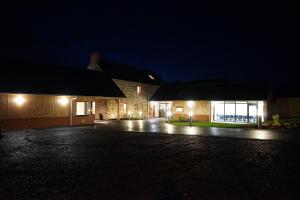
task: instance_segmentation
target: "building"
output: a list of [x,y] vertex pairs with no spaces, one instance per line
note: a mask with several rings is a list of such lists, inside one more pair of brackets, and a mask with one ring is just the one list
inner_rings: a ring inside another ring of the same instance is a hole
[[1,62],[2,71],[0,79],[0,126],[6,130],[11,129],[20,129],[41,128],[62,126],[92,124],[97,120],[101,119],[105,120],[127,118],[149,118],[149,99],[158,87],[160,80],[158,76],[151,72],[140,70],[127,66],[120,65],[115,63],[98,60],[92,54],[91,65],[96,60],[100,64],[96,68],[82,69],[68,68],[60,66],[46,65],[28,65],[23,63]]
[[180,82],[168,84],[161,86],[151,98],[151,105],[150,112],[152,117],[167,117],[172,115],[172,118],[176,120],[187,120],[191,115],[193,120],[202,121],[240,123],[257,123],[259,116],[263,122],[267,119],[271,119],[273,114],[278,114],[284,118],[300,116],[300,96],[295,88],[285,86],[285,87],[272,86],[266,83],[250,82],[241,82],[215,81],[206,81]]
[[92,62],[97,62],[99,66],[114,82],[122,92],[126,98],[119,98],[118,104],[116,101],[112,102],[107,106],[109,111],[105,119],[114,119],[118,118],[116,115],[116,111],[119,107],[119,118],[146,118],[150,117],[150,105],[149,101],[153,94],[159,87],[161,83],[161,78],[154,73],[146,70],[135,69],[127,65],[119,64],[103,60],[98,57],[98,59],[91,59]]
[[23,129],[92,124],[97,120],[141,119],[172,116],[176,120],[187,120],[190,115],[197,121],[227,122],[234,123],[256,123],[260,116],[262,120],[271,119],[273,114],[278,114],[282,117],[300,117],[300,100],[299,89],[289,86],[278,85],[276,86],[265,83],[243,82],[232,82],[219,80],[169,83],[161,85],[161,80],[155,73],[145,70],[140,70],[126,65],[118,64],[101,59],[98,53],[92,53],[90,64],[84,69],[72,68],[50,65],[28,65],[23,63],[1,62],[2,71],[0,76],[0,127],[6,129]]

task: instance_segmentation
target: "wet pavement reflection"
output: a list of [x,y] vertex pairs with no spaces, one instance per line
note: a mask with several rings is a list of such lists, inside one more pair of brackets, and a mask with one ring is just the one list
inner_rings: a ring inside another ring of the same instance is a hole
[[105,124],[101,123],[96,125],[95,127],[100,129],[111,130],[116,130],[136,132],[164,133],[171,134],[179,134],[192,135],[207,136],[224,137],[249,139],[268,140],[289,141],[293,142],[300,141],[300,130],[283,130],[261,129],[253,129],[227,128],[201,127],[177,126],[166,123],[164,119],[150,119],[148,120],[131,120],[111,121]]
[[[0,142],[0,200],[31,199],[163,199],[290,199],[300,199],[299,189],[300,181],[300,151],[298,143],[273,141],[299,141],[298,132],[278,132],[271,130],[204,128],[194,127],[183,127],[170,125],[161,120],[138,120],[136,121],[112,121],[93,126],[64,127],[23,131],[6,132]],[[230,139],[232,138],[252,138],[250,139]],[[213,136],[211,137],[197,137],[199,136]]]

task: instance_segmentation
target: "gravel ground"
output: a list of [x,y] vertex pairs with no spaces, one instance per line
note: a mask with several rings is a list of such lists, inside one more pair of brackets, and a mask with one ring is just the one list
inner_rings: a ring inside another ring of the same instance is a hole
[[91,127],[77,127],[72,129],[66,128],[35,130],[27,132],[19,132],[7,133],[0,141],[0,199],[299,199],[300,171],[300,151],[299,144],[275,141],[205,137],[186,135],[176,135],[128,132],[95,129]]

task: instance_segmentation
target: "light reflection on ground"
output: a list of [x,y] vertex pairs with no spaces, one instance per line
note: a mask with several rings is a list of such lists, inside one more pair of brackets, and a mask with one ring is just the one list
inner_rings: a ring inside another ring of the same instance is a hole
[[239,138],[251,139],[266,140],[292,141],[300,141],[300,137],[299,130],[274,130],[252,129],[230,128],[218,128],[200,127],[178,126],[173,125],[165,123],[165,120],[159,119],[151,119],[149,120],[132,120],[112,121],[106,125],[100,124],[97,125],[97,128],[102,129],[116,130],[136,132],[160,133],[175,134],[183,134],[190,135],[209,136],[222,137]]

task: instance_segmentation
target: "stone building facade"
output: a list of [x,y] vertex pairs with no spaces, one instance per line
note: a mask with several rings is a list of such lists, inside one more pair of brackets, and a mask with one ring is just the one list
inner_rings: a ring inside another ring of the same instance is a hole
[[148,118],[150,113],[149,107],[150,105],[149,101],[151,97],[159,87],[158,85],[155,85],[138,82],[125,80],[113,79],[113,80],[123,93],[125,94],[126,98],[121,98],[117,100],[111,99],[107,101],[107,119],[117,119],[128,118],[130,114],[132,118]]

